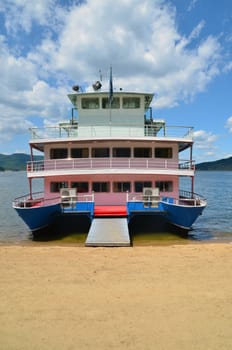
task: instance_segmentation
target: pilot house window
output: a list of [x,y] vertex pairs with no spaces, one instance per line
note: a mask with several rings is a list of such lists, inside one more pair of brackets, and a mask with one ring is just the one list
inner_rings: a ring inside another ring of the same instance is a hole
[[82,109],[98,109],[99,107],[99,99],[97,98],[82,98],[82,105],[81,103]]
[[136,97],[124,97],[123,100],[123,108],[128,109],[133,109],[140,108],[140,98]]
[[[120,99],[115,97],[114,97],[111,103],[111,108],[114,109],[119,109],[120,107]],[[107,109],[110,108],[109,99],[110,98],[103,98],[102,101],[102,107],[103,109]]]

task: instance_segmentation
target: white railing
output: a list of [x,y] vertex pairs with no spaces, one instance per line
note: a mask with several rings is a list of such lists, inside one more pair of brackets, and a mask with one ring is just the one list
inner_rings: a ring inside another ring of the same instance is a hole
[[[13,207],[27,208],[35,206],[38,204],[38,206],[47,206],[53,204],[57,204],[61,203],[61,197],[60,195],[55,197],[49,198],[44,198],[44,193],[42,192],[34,192],[36,193],[28,194],[15,198],[13,202]],[[91,193],[93,194],[82,194],[78,193],[76,197],[76,202],[94,202],[94,192]]]
[[[160,195],[160,202],[164,202],[175,205],[196,206],[202,206],[206,205],[206,199],[200,195],[192,192],[180,190],[179,193],[179,197],[172,197],[164,196]],[[144,197],[146,197],[146,201],[149,201],[149,196],[145,196],[141,193],[127,193],[127,202],[140,202],[144,201]],[[150,200],[152,200],[152,196],[150,196]]]
[[88,125],[80,127],[76,125],[67,124],[63,125],[53,126],[41,128],[30,128],[31,135],[31,139],[50,139],[77,138],[85,136],[93,138],[96,137],[145,137],[183,138],[192,139],[193,137],[193,128],[188,126],[166,126],[166,125],[158,130],[155,125],[134,126],[128,125]]
[[53,204],[57,204],[60,203],[60,196],[58,197],[54,197],[45,199],[44,197],[44,193],[42,192],[35,192],[37,193],[28,194],[15,198],[13,202],[13,207],[19,207],[23,208],[35,206],[36,206],[37,203],[40,206],[45,206]]

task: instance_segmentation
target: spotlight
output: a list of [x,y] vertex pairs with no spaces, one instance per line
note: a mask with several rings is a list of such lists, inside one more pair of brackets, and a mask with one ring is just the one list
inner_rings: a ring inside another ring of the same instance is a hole
[[103,85],[99,82],[101,81],[96,81],[92,86],[94,90],[95,91],[99,90],[102,86]]

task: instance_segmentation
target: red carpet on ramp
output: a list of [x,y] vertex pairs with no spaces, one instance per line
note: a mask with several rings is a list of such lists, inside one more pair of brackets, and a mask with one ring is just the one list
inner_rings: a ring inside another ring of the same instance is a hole
[[94,217],[111,217],[109,216],[118,217],[123,217],[127,216],[127,207],[125,206],[110,206],[106,205],[108,206],[95,206],[94,211]]

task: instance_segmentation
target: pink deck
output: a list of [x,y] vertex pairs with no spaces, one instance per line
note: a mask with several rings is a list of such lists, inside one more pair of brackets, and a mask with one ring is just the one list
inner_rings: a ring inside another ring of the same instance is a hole
[[111,216],[118,217],[127,216],[127,207],[125,206],[110,206],[106,205],[108,206],[95,206],[94,211],[94,217],[107,217]]

